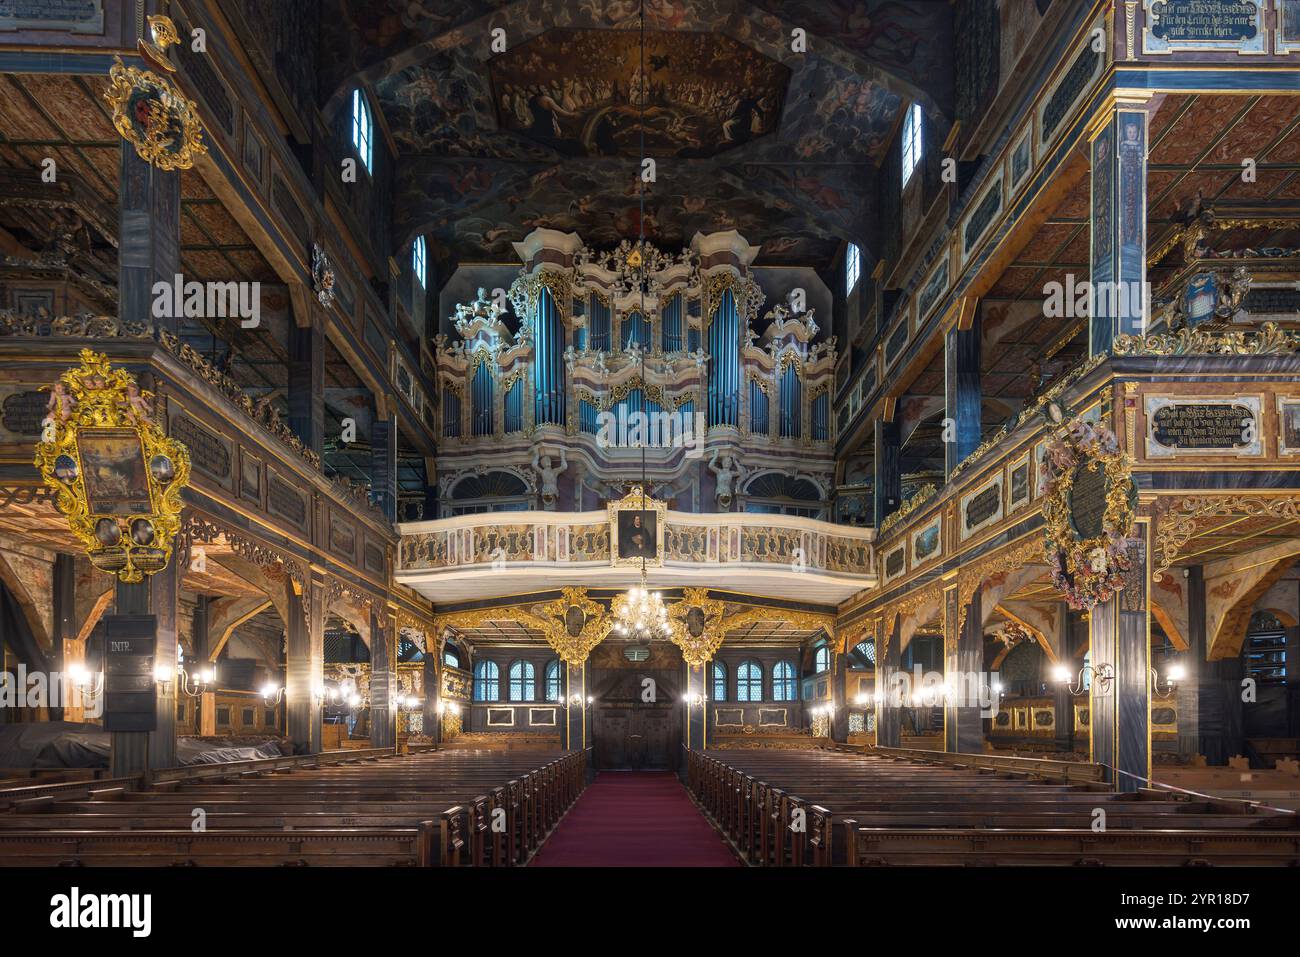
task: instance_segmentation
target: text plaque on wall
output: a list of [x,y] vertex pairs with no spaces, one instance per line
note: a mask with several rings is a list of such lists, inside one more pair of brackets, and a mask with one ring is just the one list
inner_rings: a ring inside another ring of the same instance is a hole
[[1180,456],[1258,456],[1264,454],[1260,419],[1261,401],[1260,396],[1228,396],[1209,398],[1189,398],[1170,396],[1147,395],[1144,400],[1147,427],[1146,452],[1148,458],[1169,458]]
[[103,630],[105,665],[105,704],[103,722],[104,730],[112,732],[149,732],[157,730],[155,661],[157,623],[154,615],[114,615],[105,617],[100,626]]
[[1265,0],[1143,0],[1145,24],[1142,33],[1144,54],[1168,54],[1183,51],[1221,51],[1245,54],[1266,54]]

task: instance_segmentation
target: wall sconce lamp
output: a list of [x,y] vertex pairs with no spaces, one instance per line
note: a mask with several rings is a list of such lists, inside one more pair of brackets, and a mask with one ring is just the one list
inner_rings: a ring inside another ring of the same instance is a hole
[[266,705],[270,707],[278,707],[283,700],[285,695],[285,688],[278,686],[273,682],[269,682],[262,687],[260,693]]
[[1169,698],[1175,693],[1177,684],[1185,680],[1186,676],[1186,669],[1180,664],[1172,664],[1167,668],[1165,678],[1165,688],[1161,689],[1160,679],[1154,667],[1150,669],[1152,688],[1156,696],[1162,698]]
[[704,695],[692,692],[684,695],[683,700],[688,708],[697,707],[703,707],[707,700]]
[[77,662],[69,665],[66,672],[83,699],[96,700],[103,693],[105,677],[103,672],[91,673],[83,663]]
[[216,676],[216,669],[214,665],[207,665],[200,668],[192,676],[183,666],[178,669],[181,690],[190,697],[199,698],[206,692],[215,690]]
[[1090,676],[1098,697],[1106,697],[1110,695],[1113,681],[1115,676],[1114,669],[1109,663],[1102,663],[1096,666],[1089,664],[1083,666],[1077,673],[1077,682],[1074,674],[1067,665],[1057,665],[1053,670],[1053,680],[1059,684],[1066,684],[1071,696],[1080,696],[1090,691],[1085,676]]

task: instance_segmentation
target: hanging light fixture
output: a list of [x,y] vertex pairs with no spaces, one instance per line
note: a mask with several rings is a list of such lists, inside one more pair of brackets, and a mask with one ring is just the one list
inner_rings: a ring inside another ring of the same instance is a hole
[[[621,636],[641,639],[669,637],[672,629],[667,607],[660,593],[648,589],[646,558],[643,550],[641,557],[640,582],[626,592],[615,597],[611,605],[611,614],[615,620],[614,630]],[[626,268],[638,270],[637,285],[640,296],[640,317],[646,316],[645,303],[647,259],[644,253],[646,243],[645,224],[645,178],[639,177],[638,185],[639,199],[638,243],[626,260]],[[640,6],[640,53],[638,103],[638,121],[641,161],[645,159],[645,69],[646,49],[644,4],[643,0]],[[640,486],[643,512],[646,507],[647,470],[646,444],[643,436],[642,445]],[[643,387],[645,382],[645,357],[650,345],[647,341],[639,351],[640,376]]]

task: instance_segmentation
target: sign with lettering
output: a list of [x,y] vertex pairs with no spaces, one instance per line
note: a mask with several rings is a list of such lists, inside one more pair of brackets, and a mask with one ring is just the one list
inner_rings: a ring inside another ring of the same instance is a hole
[[20,387],[8,394],[0,393],[3,397],[0,401],[0,437],[11,438],[18,441],[41,435],[44,421],[48,413],[49,393],[37,390]]
[[1008,486],[1008,510],[1012,511],[1028,502],[1030,497],[1031,462],[1027,453],[1017,462],[1012,464],[1009,471]]
[[1196,454],[1207,455],[1257,456],[1263,453],[1260,425],[1260,396],[1237,396],[1189,399],[1177,397],[1147,395],[1145,399],[1147,426],[1147,457],[1157,458]]
[[1000,471],[994,478],[977,490],[962,497],[960,510],[963,540],[983,528],[1000,520],[1003,516],[1003,483]]
[[885,556],[884,566],[886,581],[896,578],[904,572],[906,567],[906,554],[905,545],[901,544]]
[[147,732],[157,730],[155,664],[157,623],[154,615],[113,615],[104,617],[98,627],[104,650],[105,670],[103,727],[107,732]]
[[269,512],[274,515],[286,519],[300,528],[305,527],[307,519],[307,502],[305,496],[279,476],[272,470],[268,470],[269,474],[267,503]]
[[1265,0],[1144,0],[1145,26],[1143,32],[1143,52],[1149,54],[1182,51],[1231,51],[1239,53],[1265,53]]
[[65,31],[76,34],[103,34],[104,18],[102,0],[0,0],[0,31],[37,30]]

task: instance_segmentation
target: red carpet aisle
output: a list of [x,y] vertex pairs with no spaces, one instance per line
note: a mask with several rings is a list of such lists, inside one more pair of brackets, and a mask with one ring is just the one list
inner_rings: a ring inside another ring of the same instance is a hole
[[601,772],[585,791],[535,857],[531,866],[741,866],[712,826],[702,816],[675,775],[669,772]]

